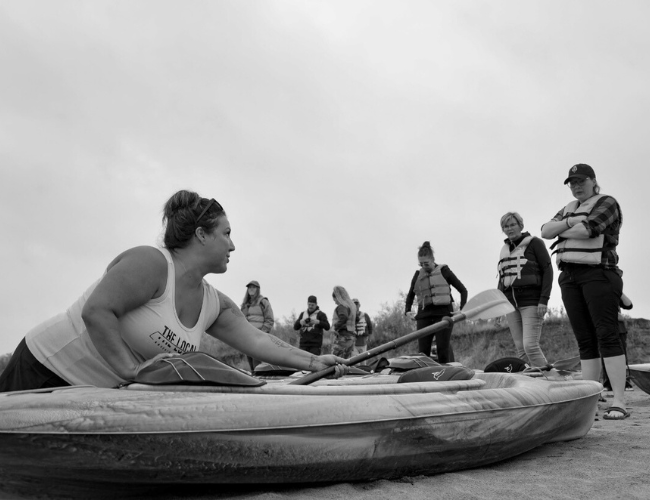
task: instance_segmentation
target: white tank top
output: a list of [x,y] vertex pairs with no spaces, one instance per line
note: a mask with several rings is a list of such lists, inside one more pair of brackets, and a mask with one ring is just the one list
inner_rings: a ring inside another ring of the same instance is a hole
[[[189,329],[178,320],[175,304],[175,277],[174,266],[169,250],[159,249],[168,261],[166,286],[162,295],[131,311],[120,318],[120,330],[122,338],[136,359],[141,362],[163,352],[179,353],[199,350],[202,335],[216,320],[220,311],[220,305],[216,289],[203,280],[203,302],[197,323]],[[102,278],[100,278],[65,312],[39,325],[26,335],[27,346],[39,362],[71,384],[90,384],[100,387],[113,387],[125,381],[114,372],[97,351],[91,340],[81,316],[82,310],[88,298]]]

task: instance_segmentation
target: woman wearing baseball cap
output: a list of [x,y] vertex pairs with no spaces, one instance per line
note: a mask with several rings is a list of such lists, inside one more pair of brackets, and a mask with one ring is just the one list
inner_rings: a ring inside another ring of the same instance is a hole
[[619,258],[616,251],[622,220],[622,214],[618,202],[613,197],[601,194],[594,170],[587,164],[578,164],[571,167],[564,183],[569,187],[575,200],[566,205],[547,223],[542,226],[542,237],[546,239],[557,239],[551,248],[555,248],[556,262],[561,272],[558,282],[561,288],[563,302],[579,347],[583,379],[599,381],[601,368],[600,359],[601,354],[610,379],[614,395],[613,402],[602,418],[609,420],[622,420],[629,416],[625,406],[625,389],[626,367],[625,357],[618,330],[618,309],[622,291],[622,272],[617,266]]
[[[261,288],[258,281],[253,280],[246,284],[246,290],[244,298],[240,307],[247,321],[255,327],[265,333],[270,333],[274,325],[274,314],[269,300],[261,294]],[[260,361],[255,359],[250,356],[247,356],[249,366],[252,373]]]

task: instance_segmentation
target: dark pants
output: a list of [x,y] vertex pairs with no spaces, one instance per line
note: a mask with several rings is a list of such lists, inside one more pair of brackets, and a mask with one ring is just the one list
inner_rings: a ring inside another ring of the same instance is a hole
[[[450,342],[453,326],[450,326],[445,329],[418,339],[418,347],[420,352],[430,357],[432,343],[434,335],[436,339],[437,357],[439,363],[446,363],[455,361],[453,350]],[[426,318],[417,319],[416,325],[418,330],[441,321],[444,316],[434,316]]]
[[321,352],[321,345],[315,344],[306,344],[300,343],[299,349],[306,351],[317,356],[320,356]]
[[4,392],[66,386],[71,385],[55,374],[39,362],[33,355],[27,346],[24,337],[14,352],[7,366],[0,376],[0,392]]
[[606,358],[624,355],[618,327],[618,316],[619,302],[622,292],[622,279],[616,271],[584,265],[566,264],[558,280],[561,288],[564,306],[578,344],[581,360],[597,359],[601,355]]

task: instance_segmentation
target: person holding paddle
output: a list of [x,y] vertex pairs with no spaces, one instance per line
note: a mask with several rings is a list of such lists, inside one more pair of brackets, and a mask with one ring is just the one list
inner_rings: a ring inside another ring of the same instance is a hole
[[619,333],[618,320],[619,304],[623,291],[622,272],[618,267],[619,258],[616,250],[622,221],[622,213],[617,200],[610,196],[600,194],[600,188],[593,168],[586,164],[576,164],[570,169],[564,184],[569,186],[575,200],[566,205],[548,222],[542,226],[542,237],[546,239],[557,239],[551,248],[556,247],[556,263],[561,272],[558,280],[562,293],[562,299],[579,348],[583,379],[599,381],[601,368],[600,357],[601,353],[611,384],[614,397],[612,404],[602,418],[609,420],[622,420],[630,415],[626,409],[625,398],[626,360]]
[[230,255],[235,249],[231,236],[231,227],[223,207],[216,200],[203,198],[191,191],[178,191],[165,203],[163,219],[165,226],[164,248],[144,246],[129,249],[117,256],[108,266],[102,277],[95,281],[69,309],[31,330],[15,351],[8,365],[0,377],[0,392],[34,389],[72,385],[94,385],[100,387],[113,387],[136,379],[139,372],[160,359],[200,350],[200,341],[203,331],[251,357],[275,364],[316,372],[333,366],[336,377],[345,374],[348,367],[339,364],[343,359],[332,355],[316,356],[292,346],[250,325],[234,301],[207,283],[204,278],[209,273],[226,273]]
[[[451,291],[451,285],[461,294],[460,306],[461,310],[467,301],[468,293],[465,287],[446,264],[437,264],[434,259],[434,253],[429,241],[425,241],[418,251],[418,259],[420,268],[413,276],[405,304],[405,315],[409,315],[416,295],[418,303],[417,312],[414,317],[418,330],[441,321],[443,317],[449,316],[453,311]],[[448,328],[418,339],[419,352],[430,357],[432,342],[435,334],[438,360],[442,364],[455,361],[453,351],[450,342],[453,324],[450,324]]]
[[553,271],[549,254],[543,241],[527,232],[522,232],[524,227],[523,218],[516,212],[507,212],[500,220],[501,229],[506,235],[498,264],[498,289],[502,291],[516,310],[507,315],[508,324],[515,346],[517,357],[528,361],[533,368],[551,368],[539,344],[543,319],[546,313],[552,287]]

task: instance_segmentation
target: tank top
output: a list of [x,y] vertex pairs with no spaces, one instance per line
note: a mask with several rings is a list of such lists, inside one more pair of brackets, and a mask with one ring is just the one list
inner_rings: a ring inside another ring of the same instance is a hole
[[[220,311],[220,304],[216,290],[203,279],[203,300],[200,315],[195,325],[189,329],[178,320],[175,304],[175,276],[173,260],[168,250],[160,248],[168,263],[166,287],[162,295],[127,313],[119,319],[121,336],[136,360],[142,362],[164,352],[179,353],[199,350],[202,335],[216,320]],[[26,335],[27,346],[38,361],[65,380],[74,385],[90,384],[100,387],[113,387],[125,382],[99,354],[91,340],[81,316],[83,308],[88,298],[101,281],[103,276],[86,290],[80,298],[65,312],[37,326]]]

